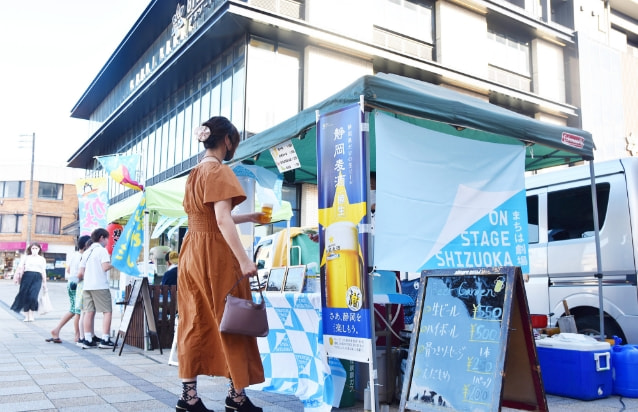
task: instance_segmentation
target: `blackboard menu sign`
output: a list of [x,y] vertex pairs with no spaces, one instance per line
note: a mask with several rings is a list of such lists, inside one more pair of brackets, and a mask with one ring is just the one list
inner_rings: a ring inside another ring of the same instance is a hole
[[[478,412],[500,410],[505,391],[511,399],[510,406],[531,406],[533,410],[547,410],[539,372],[535,368],[538,364],[524,291],[519,268],[484,268],[424,271],[421,278],[422,287],[418,297],[407,368],[402,395],[400,410],[424,410],[441,409]],[[513,332],[520,335],[516,342],[521,346],[515,355],[524,359],[524,365],[517,365],[518,371],[512,371],[510,390],[504,391],[504,377],[506,370],[506,362],[510,360],[509,339]]]

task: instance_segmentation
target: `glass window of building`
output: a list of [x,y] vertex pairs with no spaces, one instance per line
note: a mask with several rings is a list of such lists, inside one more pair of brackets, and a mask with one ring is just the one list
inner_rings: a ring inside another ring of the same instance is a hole
[[290,221],[290,226],[295,227],[300,225],[299,217],[301,214],[300,206],[301,202],[300,199],[301,187],[297,185],[282,185],[282,200],[290,202],[293,213],[293,216]]
[[266,129],[298,113],[300,105],[300,76],[301,58],[299,52],[264,40],[253,38],[248,46],[246,100],[246,136],[249,137]]
[[38,189],[38,198],[42,199],[59,200],[63,200],[63,185],[61,184],[45,182],[40,182]]
[[529,41],[517,39],[509,34],[501,33],[489,28],[488,33],[488,38],[490,46],[489,55],[489,64],[525,76],[530,76],[531,72],[530,63],[530,46]]
[[0,183],[0,194],[2,194],[2,198],[24,198],[24,181],[4,181]]
[[523,39],[490,26],[487,35],[489,49],[488,54],[488,73],[489,79],[513,88],[526,91],[531,91],[531,58],[530,43],[529,39]]
[[0,217],[0,233],[22,233],[22,215],[12,214],[2,214]]
[[413,39],[428,43],[433,43],[433,30],[434,26],[433,13],[433,4],[428,1],[402,0],[375,0],[375,19],[374,17],[375,26],[383,28],[395,33],[407,36]]
[[42,216],[38,215],[36,218],[36,222],[35,233],[40,234],[45,234],[60,235],[60,230],[61,218],[52,216]]

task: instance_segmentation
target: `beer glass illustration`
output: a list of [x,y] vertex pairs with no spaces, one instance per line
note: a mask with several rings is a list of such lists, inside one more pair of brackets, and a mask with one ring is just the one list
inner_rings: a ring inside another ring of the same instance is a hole
[[362,264],[359,254],[358,230],[356,225],[348,221],[334,222],[325,229],[326,277],[326,303],[328,307],[337,308],[350,308],[354,310],[360,309],[362,304],[362,289],[363,285],[362,278]]

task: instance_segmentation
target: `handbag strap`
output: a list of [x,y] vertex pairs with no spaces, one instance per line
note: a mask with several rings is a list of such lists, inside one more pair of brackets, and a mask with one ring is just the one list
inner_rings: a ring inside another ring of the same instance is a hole
[[[232,294],[231,293],[239,283],[241,281],[245,278],[248,278],[256,275],[247,274],[242,276],[241,276],[230,289],[226,295]],[[263,294],[261,289],[260,287],[259,291],[262,301],[264,301],[264,299]]]

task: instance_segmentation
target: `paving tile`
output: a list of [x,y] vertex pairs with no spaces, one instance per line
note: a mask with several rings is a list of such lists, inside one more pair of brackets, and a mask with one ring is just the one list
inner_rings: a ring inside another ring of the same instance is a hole
[[118,410],[127,412],[131,411],[151,411],[155,412],[170,411],[175,411],[175,405],[170,406],[158,401],[154,400],[149,401],[140,401],[130,402],[112,403],[111,405]]
[[19,396],[23,394],[43,393],[42,389],[38,385],[32,384],[21,386],[0,387],[0,398],[4,396]]
[[3,403],[2,408],[3,412],[10,412],[33,411],[41,411],[46,412],[50,411],[53,412],[57,410],[52,403],[48,400],[42,400],[38,401],[31,401],[21,402]]
[[98,395],[95,392],[89,389],[70,389],[66,390],[53,391],[49,390],[46,393],[48,398],[53,400],[54,399],[70,399],[86,397],[94,397]]

